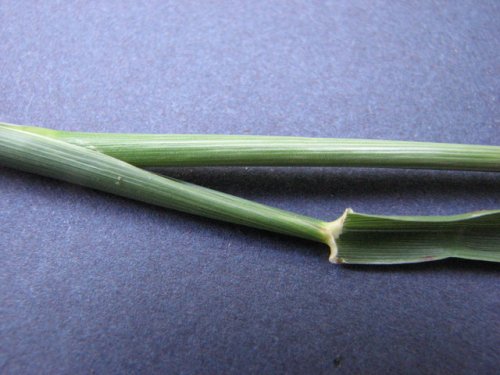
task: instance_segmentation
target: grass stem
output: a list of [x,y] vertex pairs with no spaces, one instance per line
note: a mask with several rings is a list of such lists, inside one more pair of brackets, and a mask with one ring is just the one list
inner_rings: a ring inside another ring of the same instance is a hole
[[500,146],[473,145],[379,140],[259,136],[219,135],[184,135],[91,133],[60,131],[37,127],[2,124],[63,141],[98,151],[140,167],[191,166],[323,166],[350,167],[407,168],[453,170],[488,171],[500,171]]

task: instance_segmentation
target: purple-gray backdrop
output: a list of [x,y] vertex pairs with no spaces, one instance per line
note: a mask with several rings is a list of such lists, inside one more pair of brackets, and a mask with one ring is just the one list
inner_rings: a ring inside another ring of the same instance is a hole
[[[498,323],[500,310],[498,265],[477,262],[451,261],[399,267],[345,267],[329,265],[325,246],[165,210],[0,167],[0,374],[108,373],[259,374],[282,373],[410,373],[493,374],[500,368]],[[366,138],[500,144],[500,5],[499,1],[251,1],[115,1],[0,1],[0,121],[73,130],[128,132],[257,134]],[[500,177],[491,173],[367,170],[332,168],[169,168],[161,173],[286,209],[326,219],[335,219],[348,206],[362,212],[385,214],[447,214],[500,207]]]

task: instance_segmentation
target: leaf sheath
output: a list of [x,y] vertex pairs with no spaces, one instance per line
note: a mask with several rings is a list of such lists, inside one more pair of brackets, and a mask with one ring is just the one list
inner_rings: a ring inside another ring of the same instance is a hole
[[198,215],[322,242],[325,242],[326,236],[322,221],[260,204],[233,196],[170,178],[163,177],[136,167],[122,161],[98,152],[40,135],[6,127],[0,125],[0,164],[9,167],[58,179],[156,205]]

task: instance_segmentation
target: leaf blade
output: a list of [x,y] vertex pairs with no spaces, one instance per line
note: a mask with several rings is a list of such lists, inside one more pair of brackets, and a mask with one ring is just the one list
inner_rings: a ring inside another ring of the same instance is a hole
[[453,257],[458,258],[500,262],[500,210],[492,210],[449,216],[383,216],[352,213],[348,214],[344,223],[342,234],[336,241],[337,249],[337,262],[343,263],[370,264],[390,264],[413,263],[442,259]]

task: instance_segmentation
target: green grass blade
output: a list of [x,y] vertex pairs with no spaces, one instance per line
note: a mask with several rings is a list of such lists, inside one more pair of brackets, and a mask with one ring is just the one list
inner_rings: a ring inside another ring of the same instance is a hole
[[8,126],[0,126],[0,164],[5,166],[43,175],[157,205],[203,216],[308,239],[329,244],[331,251],[330,261],[341,263],[387,264],[420,262],[455,257],[500,262],[500,211],[485,211],[454,216],[418,216],[412,217],[363,215],[347,210],[345,214],[334,222],[327,222],[281,210],[173,179],[162,177],[96,151]]
[[480,211],[461,215],[447,216],[379,216],[354,213],[347,213],[340,237],[336,241],[337,248],[330,260],[339,263],[384,264],[414,263],[442,259],[451,257],[458,258],[500,262],[500,210]]
[[[19,127],[25,130],[96,150],[134,165],[143,167],[174,166],[317,166],[412,168],[483,171],[500,171],[500,146],[493,146],[374,140],[259,136],[199,135],[112,134],[108,133],[90,133],[58,131],[36,127]],[[5,124],[5,126],[18,126]]]

